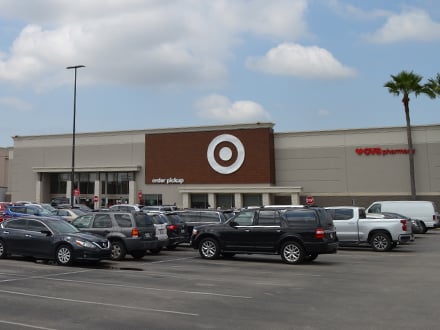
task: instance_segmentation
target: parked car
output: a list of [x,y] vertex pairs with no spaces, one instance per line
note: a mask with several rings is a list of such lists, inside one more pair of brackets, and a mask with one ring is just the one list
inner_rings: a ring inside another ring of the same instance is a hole
[[55,197],[57,198],[53,198],[50,203],[51,205],[52,206],[56,208],[57,207],[60,205],[65,204],[70,204],[70,202],[69,198],[63,197]]
[[91,208],[84,204],[75,204],[74,203],[73,208],[71,204],[60,204],[55,208],[60,209],[79,209],[84,212],[86,213],[94,211]]
[[152,211],[169,212],[174,211],[178,209],[176,205],[147,205],[149,206],[144,206],[140,209],[143,211]]
[[194,227],[207,224],[217,224],[224,223],[230,218],[225,216],[225,212],[219,210],[205,209],[185,209],[175,211],[179,216],[185,224],[186,234],[186,242],[189,242]]
[[11,255],[19,255],[39,259],[54,260],[61,265],[71,265],[73,262],[81,260],[92,261],[99,261],[105,259],[110,259],[111,253],[110,242],[106,239],[97,235],[82,233],[76,228],[67,222],[41,217],[16,217],[4,222],[0,224],[0,258],[5,258]]
[[141,207],[139,205],[121,204],[117,204],[109,207],[109,208],[111,211],[130,212],[137,212],[141,211]]
[[285,263],[295,264],[316,259],[319,254],[336,253],[338,248],[338,242],[334,225],[331,216],[322,208],[287,209],[285,210],[264,208],[244,210],[234,217],[223,223],[209,225],[197,226],[193,230],[190,244],[194,249],[198,249],[202,258],[209,259],[214,259],[222,255],[226,257],[231,257],[238,253],[251,254],[255,253],[262,254],[279,254]]
[[395,218],[400,218],[405,219],[411,221],[411,225],[412,231],[415,234],[425,234],[427,230],[422,221],[418,219],[413,219],[397,213],[389,212],[383,212],[382,214],[385,216]]
[[31,216],[29,215],[35,216],[50,217],[54,219],[60,220],[64,220],[63,218],[53,214],[40,206],[30,205],[13,205],[7,207],[5,212],[4,213],[4,218],[18,217],[25,216]]
[[85,212],[80,209],[70,209],[66,208],[64,209],[55,209],[53,212],[53,214],[61,217],[66,220],[66,221],[71,222],[78,217],[87,213]]
[[156,214],[146,213],[149,215],[153,222],[156,230],[156,235],[158,242],[158,246],[154,249],[150,249],[150,252],[154,254],[158,254],[163,248],[168,246],[169,241],[167,231],[167,226],[164,219]]
[[149,212],[147,213],[154,219],[159,217],[166,226],[168,241],[167,250],[173,250],[180,244],[189,241],[189,238],[187,238],[185,227],[185,223],[182,220],[179,215],[174,212]]
[[158,246],[158,241],[155,233],[156,230],[152,220],[148,215],[142,212],[93,212],[78,217],[71,223],[81,231],[94,233],[106,237],[111,243],[112,249],[111,260],[120,260],[124,259],[127,253],[132,255],[133,258],[140,259],[146,254],[147,250],[156,249]]
[[368,213],[376,213],[391,212],[401,214],[409,218],[417,219],[422,221],[424,226],[426,230],[440,227],[440,215],[434,203],[430,201],[376,201],[369,206],[366,211]]

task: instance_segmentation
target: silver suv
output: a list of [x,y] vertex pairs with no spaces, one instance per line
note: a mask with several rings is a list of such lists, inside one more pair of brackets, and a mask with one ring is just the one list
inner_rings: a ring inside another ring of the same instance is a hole
[[71,223],[81,231],[88,232],[100,235],[106,238],[110,241],[112,249],[111,259],[116,261],[124,259],[127,253],[132,255],[133,258],[138,259],[142,258],[148,250],[153,250],[158,248],[158,241],[155,232],[155,227],[151,218],[143,212],[94,212],[78,217]]

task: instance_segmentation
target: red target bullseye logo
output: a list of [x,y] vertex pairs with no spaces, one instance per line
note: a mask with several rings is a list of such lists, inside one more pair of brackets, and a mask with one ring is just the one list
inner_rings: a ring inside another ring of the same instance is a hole
[[240,168],[244,161],[245,155],[245,150],[243,145],[240,140],[236,137],[232,135],[228,134],[223,134],[214,138],[210,143],[207,150],[207,158],[210,165],[215,171],[221,174],[230,174],[236,172]]

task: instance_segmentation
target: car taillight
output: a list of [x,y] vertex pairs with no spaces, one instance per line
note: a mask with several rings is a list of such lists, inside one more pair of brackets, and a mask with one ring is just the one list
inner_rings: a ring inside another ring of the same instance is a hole
[[139,230],[136,228],[132,228],[132,237],[134,238],[138,238],[139,236]]
[[172,230],[173,231],[177,229],[177,226],[173,224],[174,225],[167,225],[167,229]]
[[320,239],[325,238],[325,230],[322,228],[317,228],[315,231],[315,238]]
[[402,229],[403,231],[407,231],[407,221],[405,220],[400,220],[400,221],[402,224]]

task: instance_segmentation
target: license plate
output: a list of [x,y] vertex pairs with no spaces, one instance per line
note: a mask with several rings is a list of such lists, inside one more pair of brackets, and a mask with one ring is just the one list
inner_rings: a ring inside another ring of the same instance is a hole
[[151,237],[150,233],[145,233],[144,236],[146,238],[150,238]]

